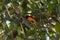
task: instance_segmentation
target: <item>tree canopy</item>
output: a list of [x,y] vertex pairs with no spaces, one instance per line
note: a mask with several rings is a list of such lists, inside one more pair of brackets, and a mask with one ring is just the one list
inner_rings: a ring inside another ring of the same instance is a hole
[[0,0],[0,40],[60,40],[60,0]]

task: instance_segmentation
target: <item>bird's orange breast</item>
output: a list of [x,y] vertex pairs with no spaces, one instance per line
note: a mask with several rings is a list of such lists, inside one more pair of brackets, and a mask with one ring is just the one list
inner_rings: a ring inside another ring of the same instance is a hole
[[30,22],[35,22],[37,21],[33,18],[29,17],[26,19]]

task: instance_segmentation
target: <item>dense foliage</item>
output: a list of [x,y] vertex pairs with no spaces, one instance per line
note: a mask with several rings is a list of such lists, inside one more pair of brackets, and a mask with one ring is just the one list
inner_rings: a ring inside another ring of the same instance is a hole
[[60,0],[0,0],[0,40],[60,40]]

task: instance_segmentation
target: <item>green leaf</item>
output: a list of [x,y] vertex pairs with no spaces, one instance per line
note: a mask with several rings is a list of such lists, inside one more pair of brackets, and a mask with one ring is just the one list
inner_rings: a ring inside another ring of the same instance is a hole
[[9,28],[11,31],[14,27],[14,23],[12,22],[11,22]]
[[4,5],[3,4],[3,2],[0,2],[0,6]]
[[56,24],[55,28],[57,33],[60,32],[60,24]]
[[34,35],[35,31],[34,28],[31,28],[27,33],[28,37],[30,35]]
[[52,9],[56,6],[53,4],[49,4],[48,7],[48,11],[50,15],[52,11]]
[[17,36],[17,40],[24,40],[22,38],[18,37]]

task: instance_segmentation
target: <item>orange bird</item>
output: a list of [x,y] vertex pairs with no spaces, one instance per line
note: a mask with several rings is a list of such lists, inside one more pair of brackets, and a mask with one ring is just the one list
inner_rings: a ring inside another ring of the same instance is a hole
[[27,15],[26,18],[29,22],[36,22],[36,19],[31,16]]

